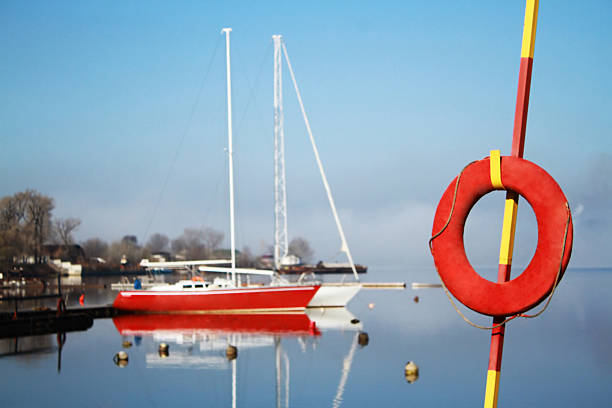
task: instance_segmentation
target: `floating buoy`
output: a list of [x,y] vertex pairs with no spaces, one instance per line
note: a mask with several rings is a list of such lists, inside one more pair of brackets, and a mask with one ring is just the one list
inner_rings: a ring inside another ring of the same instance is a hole
[[367,346],[369,343],[369,337],[367,333],[365,332],[360,332],[358,336],[358,344],[363,347]]
[[158,351],[160,357],[163,358],[169,357],[169,345],[165,343],[161,343],[159,346]]
[[419,300],[419,296],[415,296],[413,299],[414,302],[417,303],[418,303],[420,299]]
[[[563,275],[571,256],[573,233],[571,215],[567,199],[554,179],[544,170],[530,161],[510,156],[505,156],[498,160],[483,159],[469,164],[448,187],[442,197],[436,211],[430,247],[437,270],[448,291],[467,307],[482,314],[493,316],[512,316],[526,311],[537,305],[549,295]],[[521,195],[529,202],[536,216],[538,228],[538,242],[534,256],[524,272],[509,282],[495,283],[481,277],[470,264],[466,255],[463,238],[465,222],[471,209],[481,197],[495,190],[511,190]]]
[[374,303],[369,303],[368,306],[369,309],[374,309],[375,305]]
[[113,360],[116,365],[120,367],[124,367],[127,366],[129,358],[127,353],[124,351],[119,351],[114,355]]
[[229,360],[233,360],[237,358],[237,354],[238,352],[237,347],[236,347],[232,345],[228,345],[228,346],[226,349],[226,356],[228,359]]
[[131,342],[127,340],[126,340],[122,342],[122,346],[125,348],[130,348],[132,346],[132,342]]
[[413,383],[418,379],[419,373],[419,368],[413,361],[409,361],[405,366],[405,377],[408,383]]

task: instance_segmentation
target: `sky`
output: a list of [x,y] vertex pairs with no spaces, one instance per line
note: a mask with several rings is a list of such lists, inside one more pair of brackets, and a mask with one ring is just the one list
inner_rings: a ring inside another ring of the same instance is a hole
[[[525,1],[481,2],[434,1],[310,2],[184,1],[6,1],[0,2],[0,172],[0,197],[32,188],[55,199],[54,217],[77,217],[83,221],[75,236],[79,242],[96,236],[112,242],[130,233],[143,242],[156,231],[175,239],[186,227],[213,227],[229,235],[225,67],[225,43],[220,29],[231,26],[233,120],[236,175],[236,244],[259,254],[274,242],[272,34],[283,35],[353,256],[357,263],[407,268],[433,266],[428,246],[435,209],[444,189],[467,163],[487,156],[492,148],[510,155]],[[574,246],[571,266],[610,266],[608,237],[612,234],[612,143],[611,16],[612,2],[541,1],[539,11],[524,158],[541,166],[558,181],[569,201],[574,217]],[[339,239],[285,64],[283,69],[289,237],[306,237],[320,260],[343,260]],[[465,241],[469,260],[477,267],[496,267],[504,196],[496,192],[483,197],[469,216]],[[514,265],[526,265],[536,249],[537,225],[531,208],[523,201],[519,209]]]

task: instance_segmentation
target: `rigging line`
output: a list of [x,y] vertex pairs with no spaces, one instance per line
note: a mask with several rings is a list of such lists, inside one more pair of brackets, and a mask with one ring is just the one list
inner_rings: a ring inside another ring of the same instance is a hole
[[[241,129],[252,100],[257,110],[257,105],[256,100],[255,93],[261,80],[262,75],[264,66],[269,56],[270,52],[272,48],[272,42],[270,41],[264,53],[259,67],[259,71],[255,79],[255,82],[253,86],[251,86],[247,75],[244,73],[249,89],[249,96],[241,117],[237,127],[238,130]],[[261,112],[257,112],[260,114],[256,116],[260,118],[262,117]]]
[[[237,126],[234,132],[235,140],[240,140],[241,136],[241,130],[251,103],[253,101],[257,109],[257,107],[255,94],[261,79],[265,63],[269,56],[272,47],[270,42],[267,47],[260,62],[259,71],[256,77],[253,87],[245,70],[241,69],[240,70],[246,81],[249,89],[249,96]],[[240,183],[235,183],[234,186],[236,193],[236,199],[235,203],[236,207],[237,221],[241,218],[239,209],[241,205],[240,201],[241,193]],[[235,178],[240,180],[240,148],[234,150],[235,160]],[[235,223],[238,225],[238,234],[243,246],[245,242],[244,236],[244,228],[242,228],[240,221]],[[240,60],[244,60],[241,55],[239,48],[238,50],[234,51],[238,54]],[[261,118],[261,115],[256,116]]]
[[196,99],[193,104],[191,110],[188,120],[180,138],[178,145],[172,160],[167,174],[153,210],[153,213],[145,230],[143,241],[145,243],[151,226],[155,218],[167,186],[185,139],[191,127],[195,114],[196,109],[199,103],[203,89],[212,67],[213,62],[222,39],[220,37],[216,42],[213,52],[208,64],[205,74],[202,79],[196,96]]
[[212,189],[213,193],[211,196],[213,200],[209,200],[209,205],[205,208],[204,213],[204,224],[205,226],[209,226],[210,214],[211,214],[213,205],[218,202],[219,192],[219,187],[223,178],[224,180],[224,176],[219,175],[216,180],[213,190]]
[[350,264],[356,281],[360,281],[353,260],[336,208],[328,181],[324,171],[323,167],[314,138],[301,96],[288,54],[284,40],[282,46],[283,51],[294,87],[301,110],[303,118],[321,176],[328,199],[336,224],[342,245],[342,251],[346,253],[348,259]]

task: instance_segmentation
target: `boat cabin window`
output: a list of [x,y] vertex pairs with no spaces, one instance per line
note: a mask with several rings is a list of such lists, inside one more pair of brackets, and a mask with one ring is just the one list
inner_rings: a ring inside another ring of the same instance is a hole
[[204,285],[202,284],[195,284],[195,286],[193,287],[198,288],[204,288]]
[[183,288],[192,288],[194,287],[190,284],[185,284],[184,283]]

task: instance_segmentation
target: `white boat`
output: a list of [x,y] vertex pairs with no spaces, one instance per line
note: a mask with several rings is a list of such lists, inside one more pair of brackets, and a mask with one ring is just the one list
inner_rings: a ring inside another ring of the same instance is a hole
[[354,283],[323,283],[310,302],[307,307],[309,308],[328,307],[345,307],[354,296],[360,291],[362,287],[360,283],[356,282]]
[[[301,110],[313,151],[341,241],[341,251],[345,253],[356,282],[352,283],[323,284],[307,307],[345,307],[348,303],[361,289],[357,272],[336,208],[333,198],[310,126],[285,45],[280,35],[272,36],[274,44],[274,147],[274,158],[275,170],[274,174],[275,198],[275,225],[274,264],[275,270],[279,271],[284,263],[284,261],[293,258],[288,252],[287,201],[285,169],[284,136],[284,122],[282,84],[282,55],[284,54]],[[293,259],[291,263],[296,263]]]

